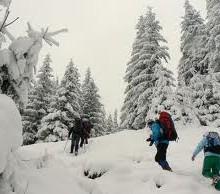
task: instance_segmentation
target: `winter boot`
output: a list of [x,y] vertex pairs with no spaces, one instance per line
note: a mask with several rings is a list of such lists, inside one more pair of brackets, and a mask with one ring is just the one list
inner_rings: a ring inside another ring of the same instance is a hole
[[217,175],[213,177],[213,180],[212,185],[218,190],[220,190],[220,176]]
[[171,168],[170,167],[167,167],[163,169],[171,172],[173,172]]
[[163,170],[167,170],[168,171],[173,172],[169,165],[167,161],[160,161],[159,164],[162,168]]

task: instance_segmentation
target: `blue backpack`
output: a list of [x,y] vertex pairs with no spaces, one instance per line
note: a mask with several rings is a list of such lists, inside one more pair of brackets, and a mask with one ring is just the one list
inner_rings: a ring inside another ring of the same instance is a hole
[[218,133],[216,132],[209,132],[206,136],[207,142],[208,142],[204,149],[205,152],[211,152],[216,154],[220,154],[220,137]]

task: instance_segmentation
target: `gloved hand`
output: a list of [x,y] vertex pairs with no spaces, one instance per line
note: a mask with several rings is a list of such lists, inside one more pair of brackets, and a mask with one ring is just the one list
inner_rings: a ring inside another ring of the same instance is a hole
[[147,142],[151,142],[152,140],[150,136],[148,139],[146,139]]
[[145,140],[148,142],[150,142],[149,146],[152,146],[154,142],[151,138],[150,136],[149,138]]
[[152,140],[149,145],[150,146],[152,146],[154,143],[154,141]]

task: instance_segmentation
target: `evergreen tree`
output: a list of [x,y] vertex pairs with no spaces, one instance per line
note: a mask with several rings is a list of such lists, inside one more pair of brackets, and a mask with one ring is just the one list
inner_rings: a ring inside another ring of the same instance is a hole
[[119,130],[118,119],[118,113],[117,108],[114,112],[114,114],[113,127],[115,132]]
[[83,101],[82,105],[83,114],[88,115],[93,125],[94,125],[93,130],[92,136],[99,136],[103,135],[105,130],[103,124],[103,110],[102,108],[103,106],[100,101],[100,97],[98,93],[98,89],[94,81],[91,76],[91,72],[90,69],[88,69],[85,76],[85,79],[82,86],[82,91]]
[[215,122],[218,127],[220,127],[220,94],[219,90],[220,80],[220,14],[220,2],[215,0],[207,0],[207,9],[208,13],[207,16],[208,20],[207,24],[208,40],[207,48],[208,52],[209,64],[209,72],[210,76],[208,76],[207,80],[209,83],[210,88],[208,88],[206,93],[208,93],[210,89],[211,91],[212,96],[210,96],[209,101],[209,111],[211,119]]
[[185,14],[182,21],[181,26],[182,35],[181,40],[181,47],[182,57],[179,64],[178,69],[178,79],[179,83],[177,84],[183,83],[187,86],[189,85],[190,81],[194,74],[199,73],[197,72],[202,73],[201,71],[206,71],[207,73],[207,67],[204,67],[204,65],[201,65],[200,61],[202,61],[204,56],[204,52],[202,52],[202,44],[204,44],[204,38],[206,34],[205,31],[204,33],[205,29],[204,21],[200,15],[200,13],[196,10],[193,7],[189,2],[189,0],[185,0]]
[[110,134],[114,132],[114,125],[113,121],[112,116],[110,113],[107,120],[107,134]]
[[207,2],[207,20],[208,18],[207,27],[208,36],[209,38],[208,43],[207,45],[209,53],[208,52],[209,58],[209,70],[212,72],[220,72],[220,29],[220,1],[214,0],[206,0]]
[[194,76],[194,77],[191,81],[192,102],[192,103],[196,108],[197,113],[200,124],[206,126],[215,124],[216,126],[220,127],[220,93],[219,91],[220,85],[217,79],[211,73],[208,75],[200,75]]
[[169,56],[167,47],[162,45],[167,42],[163,37],[160,32],[163,29],[160,25],[158,20],[156,20],[156,16],[153,12],[151,8],[149,8],[145,17],[141,17],[138,24],[137,29],[138,30],[136,39],[133,48],[131,59],[128,64],[126,72],[125,81],[129,83],[125,91],[126,96],[122,110],[122,127],[127,127],[137,129],[145,127],[145,118],[149,109],[149,105],[151,104],[153,87],[155,87],[155,66],[162,64],[163,60],[167,62]]
[[38,138],[42,141],[57,141],[64,140],[67,136],[69,128],[74,125],[74,119],[80,116],[81,112],[80,102],[81,98],[81,92],[79,79],[80,75],[79,76],[78,70],[71,60],[69,64],[67,65],[65,73],[63,78],[61,82],[61,85],[57,91],[56,95],[53,99],[51,106],[50,113],[43,118],[41,123],[41,127],[38,133]]
[[149,110],[147,115],[147,119],[153,119],[158,117],[158,113],[161,111],[165,111],[169,112],[173,115],[174,115],[173,110],[174,105],[175,105],[173,88],[175,87],[174,83],[175,79],[173,77],[173,73],[169,70],[161,65],[157,65],[155,69],[155,73],[156,79],[155,86],[153,89],[152,102]]
[[37,78],[38,78],[36,88],[36,100],[34,101],[37,112],[38,110],[39,116],[37,119],[39,121],[46,115],[48,114],[50,106],[50,101],[53,94],[54,90],[53,91],[54,85],[52,79],[53,78],[52,71],[53,71],[50,64],[52,63],[49,53],[45,58],[43,64],[38,73]]
[[[193,92],[194,92],[191,86],[185,86],[185,84],[184,83],[180,83],[181,87],[177,87],[177,88],[175,92],[175,100],[174,98],[175,104],[172,110],[175,110],[175,113],[173,113],[175,122],[176,121],[180,121],[183,125],[190,124],[188,123],[192,124],[199,125],[199,121],[197,111],[193,102]],[[193,79],[194,80],[197,75],[195,75],[191,80],[190,84],[191,83]]]
[[58,88],[59,90],[59,85],[60,87],[59,83],[60,85],[58,76],[56,76],[54,80],[53,78],[54,91],[54,93],[55,95]]
[[107,119],[106,112],[104,106],[102,106],[101,117],[101,123],[103,130],[103,135],[107,134],[107,129],[108,131],[107,126]]
[[64,95],[67,99],[67,100],[72,107],[74,112],[74,117],[78,117],[82,112],[81,101],[82,96],[80,80],[80,76],[77,68],[74,64],[72,59],[67,67],[63,80],[61,82],[61,88],[64,88]]
[[63,140],[67,137],[68,133],[68,128],[69,124],[68,123],[72,121],[71,119],[67,117],[66,111],[72,111],[72,110],[67,100],[63,94],[63,90],[60,88],[57,92],[56,96],[52,98],[52,102],[50,104],[51,108],[49,114],[48,114],[42,118],[40,127],[37,134],[38,142],[54,142],[58,141]]
[[26,107],[21,114],[22,115],[23,131],[23,144],[26,145],[33,144],[35,143],[37,139],[36,135],[38,130],[39,122],[40,122],[38,119],[38,113],[36,109],[35,102],[36,97],[37,95],[35,85],[30,89],[28,97],[28,103]]
[[132,89],[133,87],[132,83],[133,77],[133,75],[132,75],[136,65],[137,65],[139,60],[140,60],[140,53],[143,46],[144,41],[143,40],[143,35],[145,32],[145,20],[144,16],[140,16],[139,20],[136,26],[137,33],[136,34],[136,38],[132,46],[132,49],[131,58],[127,65],[126,74],[124,78],[125,82],[127,82],[127,86],[125,90],[125,95],[126,95],[123,106],[121,112],[121,126],[125,128],[131,128],[132,126],[132,121],[133,123],[135,112],[134,114],[135,102],[134,100],[136,92]]
[[32,144],[36,142],[37,138],[37,133],[41,123],[42,118],[49,113],[50,103],[52,96],[53,98],[54,90],[54,84],[52,80],[53,76],[52,73],[52,69],[50,65],[51,61],[50,55],[48,53],[45,58],[43,64],[38,73],[37,77],[38,79],[34,86],[31,90],[28,97],[29,101],[27,106],[22,113],[22,117],[24,128],[23,132],[24,140],[23,144]]
[[199,12],[194,9],[188,0],[186,0],[185,5],[185,14],[183,18],[181,25],[182,29],[181,46],[182,57],[179,64],[178,69],[178,87],[176,93],[176,98],[178,105],[180,108],[180,117],[184,124],[191,123],[198,123],[202,124],[203,122],[201,118],[199,118],[199,112],[198,108],[201,108],[203,105],[198,106],[196,101],[199,101],[198,96],[202,99],[204,94],[197,90],[196,88],[201,88],[195,85],[196,84],[195,80],[199,80],[202,76],[205,78],[208,73],[208,62],[206,45],[207,43],[207,32],[204,24],[204,20],[200,16]]
[[203,59],[200,63],[206,65],[202,65],[208,68],[204,68],[206,71],[195,76],[195,78],[191,80],[192,95],[192,101],[196,108],[197,113],[200,123],[201,124],[206,126],[215,123],[215,125],[220,126],[220,95],[218,90],[220,82],[220,53],[219,55],[220,47],[220,18],[219,14],[220,2],[213,0],[207,0],[207,9],[208,13],[206,29],[207,36],[204,38],[206,42],[205,46],[203,45],[199,47],[203,54]]

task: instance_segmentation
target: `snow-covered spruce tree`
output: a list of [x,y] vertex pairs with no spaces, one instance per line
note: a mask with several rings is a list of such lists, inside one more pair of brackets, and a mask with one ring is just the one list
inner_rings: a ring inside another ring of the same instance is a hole
[[35,119],[35,124],[37,124],[37,128],[39,128],[40,127],[41,119],[46,115],[49,113],[50,104],[54,91],[54,85],[52,79],[53,75],[52,74],[52,69],[50,65],[51,61],[50,55],[46,55],[42,66],[39,71],[37,75],[38,80],[37,81],[34,93],[35,93],[32,105],[31,105],[37,113],[35,116],[34,121]]
[[203,42],[206,34],[205,32],[205,28],[204,21],[201,16],[199,12],[193,8],[193,7],[189,2],[189,0],[185,0],[185,14],[181,23],[181,30],[182,34],[181,39],[181,48],[182,56],[180,62],[178,66],[178,85],[183,82],[187,87],[189,84],[191,79],[195,73],[201,73],[201,71],[205,71],[205,69],[207,73],[207,67],[200,67],[200,65],[198,57],[204,58],[204,54],[202,54],[202,50],[201,45]]
[[113,124],[114,132],[117,132],[119,130],[118,119],[118,111],[116,108],[114,112]]
[[[184,125],[188,124],[199,125],[199,119],[195,105],[193,102],[193,92],[194,92],[191,86],[185,86],[185,84],[184,83],[180,83],[181,87],[179,86],[176,88],[174,101],[175,103],[172,109],[175,111],[173,112],[175,113],[171,114],[175,116],[173,117],[175,121],[179,121],[180,123]],[[191,80],[190,85],[192,81],[193,80],[194,80],[196,76],[196,74]]]
[[220,74],[220,14],[220,1],[212,0],[207,1],[207,17],[208,21],[207,24],[208,40],[207,49],[208,47],[209,68],[209,75],[207,78],[208,84],[210,87],[208,88],[206,93],[208,93],[210,89],[211,90],[211,94],[208,100],[209,102],[209,110],[210,118],[209,122],[215,122],[215,123],[219,128],[220,126],[220,98],[219,94]]
[[156,16],[153,12],[151,8],[148,8],[147,14],[143,17],[141,17],[137,26],[137,36],[133,48],[131,59],[128,63],[126,73],[125,80],[128,84],[128,85],[125,91],[126,96],[124,102],[122,109],[122,127],[126,127],[135,129],[139,129],[145,127],[145,118],[150,107],[148,106],[151,104],[153,89],[155,86],[156,79],[155,78],[155,65],[162,65],[163,60],[167,62],[169,56],[167,47],[161,44],[167,43],[163,37],[160,32],[163,29],[160,25],[158,20],[156,20]]
[[22,111],[21,115],[22,115],[23,133],[23,144],[26,145],[33,144],[35,143],[37,139],[36,135],[38,130],[38,126],[40,125],[40,121],[38,118],[38,112],[36,109],[36,105],[35,101],[37,96],[36,90],[36,86],[34,84],[30,89],[28,96],[28,103],[24,110]]
[[101,123],[103,130],[103,135],[106,135],[107,133],[107,129],[108,131],[107,126],[107,119],[106,112],[104,106],[102,106],[101,119]]
[[132,50],[131,57],[130,61],[127,64],[126,74],[124,78],[125,82],[127,82],[127,86],[125,90],[125,95],[126,95],[123,106],[121,110],[121,117],[120,115],[121,122],[121,126],[124,128],[132,128],[132,123],[134,119],[135,114],[134,110],[136,105],[135,98],[136,93],[133,89],[132,81],[133,79],[133,72],[140,59],[140,52],[143,47],[143,43],[144,43],[143,39],[143,35],[145,31],[145,20],[144,16],[140,16],[139,20],[136,26],[137,33],[136,34],[136,38],[132,46]]
[[220,72],[220,1],[216,0],[206,0],[207,4],[207,20],[208,18],[207,26],[207,30],[209,39],[208,46],[207,44],[209,53],[208,52],[209,58],[209,70],[212,72]]
[[53,79],[52,79],[54,87],[54,93],[56,93],[56,92],[59,88],[60,84],[58,76],[57,76]]
[[220,15],[219,17],[220,9],[220,1],[212,0],[207,0],[207,8],[208,14],[206,28],[207,37],[206,38],[206,44],[199,47],[203,52],[204,50],[205,55],[203,59],[200,63],[205,67],[205,72],[196,75],[194,79],[191,80],[190,86],[192,89],[193,98],[192,99],[193,104],[196,106],[196,109],[200,123],[205,126],[214,124],[220,127],[220,99],[218,90],[220,82],[220,22]]
[[198,91],[194,89],[198,87],[193,85],[198,83],[195,82],[200,76],[207,75],[208,71],[207,48],[206,50],[207,38],[207,34],[203,19],[198,11],[190,4],[188,0],[185,0],[185,14],[182,21],[181,26],[182,35],[181,40],[181,48],[182,56],[178,66],[178,86],[176,92],[176,102],[179,108],[179,118],[183,124],[191,123],[198,124],[199,122],[202,123],[199,117],[197,108],[198,108],[195,101],[199,101],[198,96],[202,97],[201,90],[198,94],[194,94]]
[[41,122],[41,126],[39,130],[37,136],[38,134],[39,141],[47,141],[45,142],[54,141],[58,141],[63,140],[67,137],[69,128],[73,126],[75,118],[80,116],[81,112],[81,108],[80,104],[81,98],[81,93],[79,77],[80,77],[77,67],[74,64],[72,59],[68,65],[67,65],[65,73],[60,86],[56,93],[56,94],[52,101],[51,106],[50,113],[44,117]]
[[200,75],[194,76],[194,77],[191,81],[191,88],[192,102],[193,104],[196,108],[196,112],[201,125],[202,125],[206,126],[215,124],[213,125],[220,127],[220,110],[219,112],[220,106],[220,94],[219,90],[220,88],[220,84],[216,77],[214,73],[211,73],[207,75]]
[[107,120],[107,132],[106,130],[107,133],[105,134],[110,134],[114,132],[114,125],[113,121],[112,116],[113,115],[109,114]]
[[[64,94],[67,99],[69,104],[72,106],[74,118],[79,116],[82,112],[82,106],[81,108],[82,100],[82,94],[80,80],[80,75],[78,71],[78,69],[71,59],[66,69],[66,71],[63,78],[61,82],[61,88],[64,88],[65,93]],[[72,123],[73,125],[73,122]]]
[[[38,111],[39,107],[39,103],[37,100],[39,97],[37,92],[36,83],[34,83],[34,84],[30,89],[28,96],[28,103],[24,110],[21,112],[23,125],[23,144],[26,145],[35,143],[38,139],[37,134],[39,127],[40,129],[42,118],[41,120],[42,115],[40,115],[41,117],[39,118],[39,113]],[[52,92],[50,96],[50,102],[54,102],[55,100],[55,96],[59,88],[59,82],[57,77],[56,79],[52,79],[52,86],[53,84]],[[48,113],[51,112],[51,103],[49,107],[48,105]]]
[[66,100],[65,96],[62,95],[62,90],[60,89],[59,88],[56,94],[51,100],[52,100],[50,104],[51,107],[48,114],[43,117],[41,121],[37,135],[38,142],[54,142],[58,141],[63,140],[67,137],[68,133],[68,126],[63,123],[71,122],[70,121],[70,120],[67,116],[65,111],[62,110],[65,109],[69,109],[71,112],[71,107],[68,107],[69,104],[66,104]]
[[100,101],[100,97],[98,93],[98,89],[92,77],[91,78],[91,73],[90,69],[88,69],[85,76],[85,79],[82,86],[82,94],[83,98],[82,106],[83,114],[88,115],[92,124],[94,125],[92,133],[92,136],[100,136],[104,134],[105,132],[104,126],[103,125],[103,121],[104,117],[102,108],[103,106]]
[[175,79],[173,77],[173,73],[169,70],[161,65],[156,65],[155,72],[155,77],[156,79],[155,86],[153,89],[152,101],[150,107],[150,108],[147,114],[147,119],[153,119],[158,117],[158,113],[161,111],[167,111],[171,113],[172,115],[176,114],[173,109],[174,105],[175,105],[174,96],[174,92],[173,90],[175,86],[174,83]]

